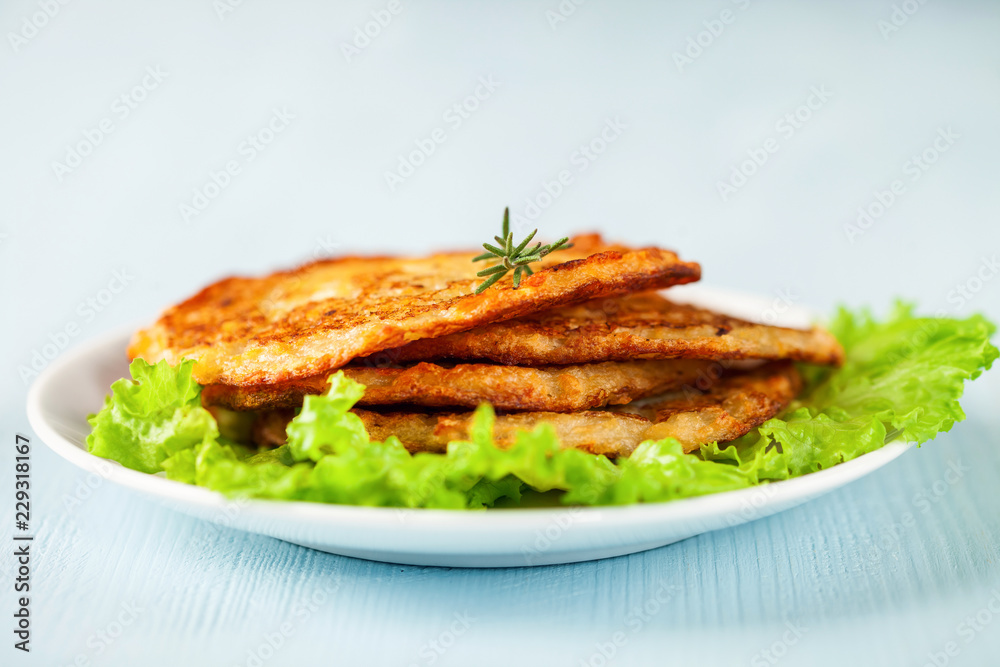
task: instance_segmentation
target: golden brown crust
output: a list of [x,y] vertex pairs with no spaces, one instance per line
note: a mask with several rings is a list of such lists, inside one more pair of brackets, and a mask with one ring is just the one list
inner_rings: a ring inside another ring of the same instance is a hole
[[[407,404],[436,407],[475,407],[487,401],[499,410],[568,412],[609,405],[617,405],[709,378],[712,362],[691,360],[645,360],[630,362],[607,362],[595,364],[533,368],[487,364],[459,364],[449,367],[422,362],[408,368],[379,368],[350,365],[342,369],[347,377],[367,387],[359,405]],[[237,387],[230,385],[210,385],[204,388],[202,398],[205,405],[219,405],[235,410],[259,410],[301,406],[305,394],[321,394],[327,388],[326,375],[272,385]]]
[[[646,435],[646,439],[676,438],[686,446],[697,445],[712,441],[725,442],[739,437],[781,412],[798,394],[802,386],[801,377],[791,362],[774,362],[754,370],[722,377],[707,391],[700,394],[685,388],[653,401],[641,401],[636,404],[610,408],[616,412],[638,415],[653,423]],[[712,431],[712,439],[705,440],[705,429]]]
[[201,399],[204,406],[219,406],[238,411],[257,411],[301,407],[305,395],[318,395],[324,393],[328,387],[328,375],[324,374],[270,384],[242,386],[222,384],[211,384],[202,388]]
[[354,358],[423,338],[435,337],[569,303],[696,281],[700,275],[700,266],[679,260],[673,252],[657,248],[633,249],[604,243],[598,234],[574,237],[575,247],[544,258],[535,274],[522,281],[519,290],[513,290],[510,275],[478,296],[473,293],[479,281],[474,274],[483,265],[471,263],[475,252],[444,253],[423,258],[351,257],[323,260],[261,278],[230,277],[209,286],[191,298],[167,310],[154,325],[135,334],[128,350],[130,358],[177,363],[183,358],[195,358],[194,378],[201,384],[223,383],[235,385],[269,384],[328,373]]
[[[627,406],[610,410],[594,410],[574,413],[532,412],[498,415],[493,436],[500,447],[512,445],[519,431],[530,430],[543,422],[552,425],[562,446],[610,456],[627,456],[643,441],[672,437],[681,442],[686,452],[695,451],[702,443],[730,441],[748,432],[776,415],[790,403],[801,388],[801,379],[793,364],[786,362],[775,362],[751,371],[721,378],[706,392],[681,391],[663,397],[640,409]],[[357,410],[373,440],[383,440],[395,434],[410,451],[444,452],[450,441],[468,439],[472,413],[450,414],[386,413]],[[633,414],[631,408],[643,414]]]
[[843,350],[834,337],[820,328],[801,330],[756,324],[700,308],[674,303],[654,293],[588,301],[574,306],[561,307],[441,337],[419,340],[402,347],[383,351],[371,357],[376,364],[441,359],[488,360],[497,363],[527,366],[550,364],[577,364],[603,361],[663,358],[792,360],[818,364],[839,365],[843,363]]

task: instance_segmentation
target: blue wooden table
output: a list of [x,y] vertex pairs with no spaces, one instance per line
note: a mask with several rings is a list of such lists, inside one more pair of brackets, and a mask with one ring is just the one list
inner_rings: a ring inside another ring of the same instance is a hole
[[776,310],[788,302],[829,311],[838,301],[884,310],[896,295],[919,302],[924,312],[963,316],[979,310],[1000,321],[999,208],[1000,10],[996,3],[845,2],[576,3],[354,3],[178,2],[151,7],[111,0],[49,6],[18,0],[0,6],[9,48],[0,55],[4,149],[0,154],[0,275],[4,297],[0,541],[1,609],[12,626],[14,434],[32,437],[31,654],[15,651],[9,629],[0,656],[2,665],[607,665],[994,665],[1000,663],[1000,372],[988,373],[968,389],[966,422],[867,478],[782,515],[633,556],[567,566],[479,571],[397,566],[343,558],[199,522],[81,473],[46,450],[30,431],[22,407],[32,371],[66,348],[118,326],[148,323],[164,307],[223,274],[260,272],[329,254],[473,246],[497,224],[504,204],[551,238],[573,230],[599,229],[616,238],[669,245],[703,264],[706,283],[774,296]]

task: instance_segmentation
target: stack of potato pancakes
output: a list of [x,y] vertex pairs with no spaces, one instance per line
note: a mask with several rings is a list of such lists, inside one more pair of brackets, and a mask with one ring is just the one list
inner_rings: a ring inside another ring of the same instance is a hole
[[737,438],[785,409],[803,385],[793,361],[839,366],[844,355],[836,339],[821,329],[800,330],[761,325],[671,301],[656,290],[699,280],[700,267],[660,248],[635,249],[605,243],[597,234],[572,238],[573,247],[546,256],[516,290],[509,275],[478,295],[476,252],[441,253],[427,257],[349,257],[326,259],[260,278],[227,277],[167,311],[153,326],[135,333],[128,356],[175,364],[186,358],[195,359],[194,378],[203,385],[202,402],[219,415],[223,409],[256,413],[251,438],[262,446],[277,445],[285,441],[285,426],[307,395],[324,393],[329,375],[338,370],[367,387],[355,410],[375,441],[396,435],[410,451],[444,451],[450,441],[467,439],[473,409],[487,401],[497,410],[494,438],[501,448],[514,442],[517,432],[548,422],[563,445],[610,456],[628,456],[641,441],[674,437],[690,452],[701,444]]

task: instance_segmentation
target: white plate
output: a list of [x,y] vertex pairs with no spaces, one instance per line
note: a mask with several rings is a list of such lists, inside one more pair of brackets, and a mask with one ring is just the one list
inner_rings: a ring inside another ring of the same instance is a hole
[[[35,433],[56,453],[86,471],[159,500],[170,507],[202,519],[337,554],[403,564],[467,567],[502,567],[567,563],[622,555],[659,547],[705,532],[734,526],[788,509],[866,475],[900,456],[910,446],[898,441],[852,461],[807,476],[748,489],[659,504],[594,508],[529,508],[484,511],[410,510],[257,500],[232,501],[209,490],[134,471],[86,452],[87,414],[98,411],[113,381],[128,374],[125,348],[129,332],[113,332],[63,354],[38,377],[28,394],[27,413]],[[808,313],[766,299],[697,287],[671,290],[671,297],[706,305],[750,319],[799,324],[809,320]]]

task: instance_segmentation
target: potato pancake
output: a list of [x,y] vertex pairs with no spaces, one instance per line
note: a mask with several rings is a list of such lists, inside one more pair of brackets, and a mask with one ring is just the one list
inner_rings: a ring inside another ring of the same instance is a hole
[[[702,443],[730,441],[743,435],[776,415],[792,401],[801,387],[801,379],[793,364],[786,362],[774,362],[750,371],[722,377],[705,392],[681,391],[666,395],[636,410],[639,414],[629,412],[631,406],[607,410],[593,410],[573,413],[531,412],[497,415],[493,436],[500,447],[512,445],[519,431],[530,430],[543,423],[550,423],[562,445],[612,457],[627,456],[643,441],[672,437],[681,442],[686,452],[696,451]],[[444,452],[450,441],[468,439],[472,413],[450,414],[430,414],[407,412],[380,412],[354,410],[363,419],[372,440],[383,440],[395,434],[410,451]]]
[[[359,405],[413,404],[421,406],[474,408],[484,401],[501,410],[569,412],[603,406],[624,404],[637,399],[710,379],[713,371],[711,362],[694,360],[643,360],[630,362],[618,362],[534,368],[488,364],[460,364],[445,366],[423,362],[408,368],[379,368],[349,365],[341,369],[347,377],[367,386]],[[202,398],[205,405],[218,405],[235,410],[260,410],[301,406],[305,394],[322,394],[328,386],[326,374],[277,384],[243,387],[215,384],[204,388]]]
[[422,258],[378,257],[350,257],[322,260],[260,278],[233,277],[216,282],[189,299],[167,310],[154,325],[135,334],[128,350],[130,358],[140,357],[151,363],[163,359],[174,365],[184,358],[195,359],[194,378],[201,384],[221,383],[241,386],[274,383],[326,374],[355,358],[423,338],[436,337],[566,304],[695,281],[700,277],[700,265],[682,261],[672,252],[657,248],[634,249],[605,243],[598,234],[573,237],[573,248],[552,253],[533,266],[539,269],[514,289],[510,274],[482,294],[473,294],[483,265],[471,262],[477,251],[438,254]]
[[440,337],[419,340],[402,347],[381,352],[373,357],[372,363],[392,363],[439,359],[486,360],[498,363],[525,366],[592,363],[601,361],[669,358],[790,360],[838,366],[843,363],[843,350],[835,338],[823,329],[802,330],[757,324],[693,306],[674,303],[654,292],[609,299],[598,299],[572,306],[561,307]]

